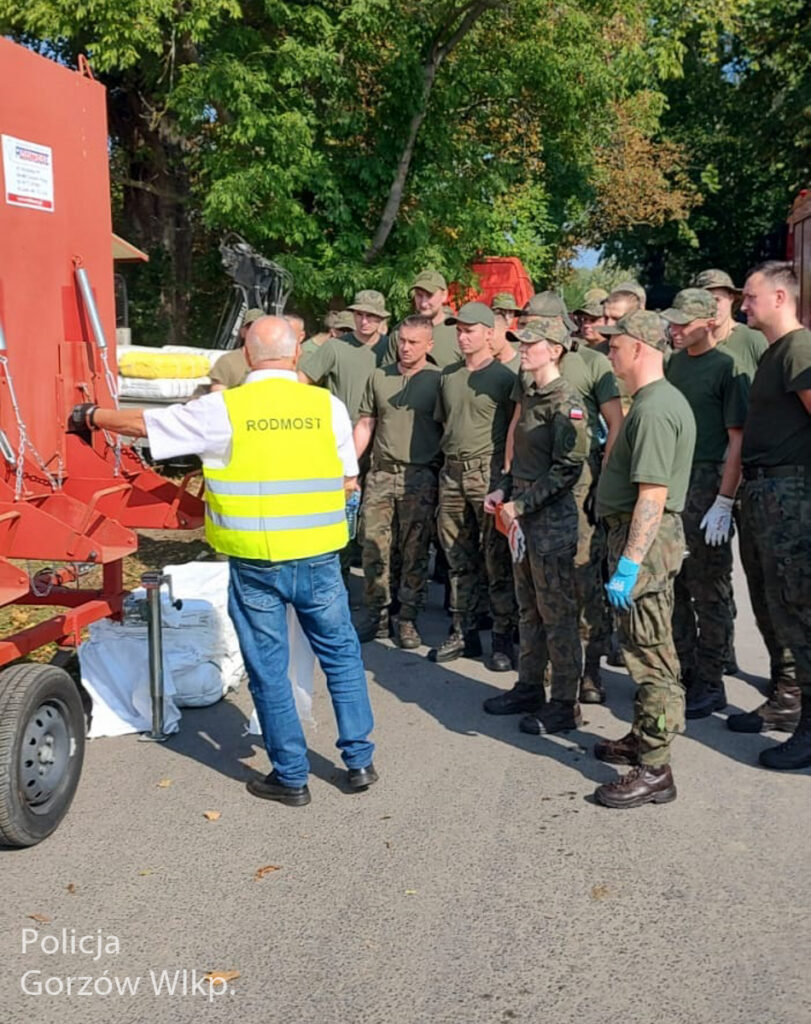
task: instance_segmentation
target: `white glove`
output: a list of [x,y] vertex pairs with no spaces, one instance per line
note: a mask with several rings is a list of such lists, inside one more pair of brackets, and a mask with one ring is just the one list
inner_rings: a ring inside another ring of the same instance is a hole
[[508,530],[508,542],[513,562],[518,563],[522,561],[526,553],[526,545],[525,536],[521,528],[517,519],[514,519]]
[[700,524],[700,529],[705,530],[705,541],[710,546],[719,546],[728,541],[732,523],[732,512],[734,504],[734,499],[719,494],[710,508],[704,516]]

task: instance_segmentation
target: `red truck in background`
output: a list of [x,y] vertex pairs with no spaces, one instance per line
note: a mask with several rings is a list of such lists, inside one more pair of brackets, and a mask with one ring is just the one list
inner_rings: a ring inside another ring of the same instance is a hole
[[805,189],[799,193],[794,202],[788,220],[787,259],[793,261],[796,273],[800,283],[800,295],[798,315],[805,326],[811,328],[811,190]]

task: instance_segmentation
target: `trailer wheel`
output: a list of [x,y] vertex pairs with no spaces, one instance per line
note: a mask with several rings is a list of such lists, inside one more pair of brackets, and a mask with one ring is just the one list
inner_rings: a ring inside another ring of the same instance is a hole
[[43,840],[55,830],[69,809],[78,784],[83,762],[85,739],[85,719],[78,687],[66,671],[51,665],[21,664],[0,672],[0,844],[21,847],[31,846]]

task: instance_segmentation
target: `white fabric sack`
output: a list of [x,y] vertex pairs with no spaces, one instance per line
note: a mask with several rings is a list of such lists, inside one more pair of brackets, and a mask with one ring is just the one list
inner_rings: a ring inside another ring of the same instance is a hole
[[[294,608],[290,604],[287,609],[288,640],[289,646],[289,662],[288,673],[292,686],[296,709],[301,720],[315,727],[316,724],[312,712],[312,701],[316,658],[308,640],[301,626]],[[261,735],[261,728],[256,711],[254,709],[248,727],[248,733],[252,735]]]
[[152,378],[126,377],[118,376],[118,393],[120,397],[145,401],[166,400],[186,400],[192,397],[199,388],[209,386],[211,382],[208,376],[188,378]]

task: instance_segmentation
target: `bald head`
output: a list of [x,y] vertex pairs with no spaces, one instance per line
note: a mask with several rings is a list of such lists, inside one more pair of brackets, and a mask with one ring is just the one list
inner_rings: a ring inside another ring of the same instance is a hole
[[294,368],[299,343],[294,330],[285,318],[274,316],[265,316],[256,320],[251,326],[245,342],[245,354],[249,365],[254,369],[267,362],[280,362],[289,363],[290,368]]

